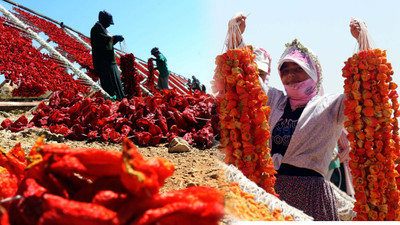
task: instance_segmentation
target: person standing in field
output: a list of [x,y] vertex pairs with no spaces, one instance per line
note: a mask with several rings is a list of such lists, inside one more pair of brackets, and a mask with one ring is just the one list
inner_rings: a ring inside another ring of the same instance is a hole
[[125,95],[121,81],[119,69],[116,62],[114,50],[114,45],[118,42],[124,41],[123,35],[116,35],[112,36],[106,28],[114,24],[112,15],[104,10],[99,12],[99,20],[92,28],[90,34],[92,50],[92,57],[95,75],[99,77],[101,86],[112,98],[121,101],[125,96]]
[[160,90],[169,89],[169,84],[168,86],[170,72],[168,69],[167,64],[167,60],[165,56],[161,53],[157,47],[155,47],[151,50],[151,54],[155,57],[157,57],[152,59],[156,61],[156,67],[155,69],[159,71],[158,83],[158,87]]

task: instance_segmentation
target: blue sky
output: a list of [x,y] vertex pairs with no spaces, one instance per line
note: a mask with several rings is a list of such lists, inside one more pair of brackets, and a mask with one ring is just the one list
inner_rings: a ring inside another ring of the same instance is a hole
[[[151,48],[157,46],[160,50],[167,57],[170,70],[188,77],[195,74],[208,88],[214,73],[215,66],[214,62],[217,55],[221,54],[226,34],[228,21],[236,12],[241,11],[249,15],[244,36],[246,43],[265,48],[270,54],[272,58],[272,72],[270,80],[271,85],[282,89],[282,87],[277,71],[277,63],[285,48],[285,43],[297,38],[317,54],[321,62],[324,78],[323,85],[327,93],[343,93],[343,79],[341,75],[341,69],[344,61],[354,53],[357,41],[350,35],[349,26],[351,16],[365,21],[377,47],[387,50],[388,61],[392,63],[395,72],[394,79],[400,85],[400,2],[395,0],[363,0],[347,0],[325,1],[309,0],[297,1],[293,0],[281,1],[259,0],[192,0],[188,1],[168,0],[141,1],[135,0],[116,0],[112,1],[98,0],[72,0],[66,1],[34,0],[14,0],[20,4],[65,24],[88,36],[91,28],[97,20],[98,12],[104,9],[110,12],[113,16],[115,24],[108,29],[113,34],[122,34],[125,38],[128,52],[133,53],[137,57],[146,60],[151,57],[150,52]],[[10,9],[10,4],[2,1],[1,5]]]

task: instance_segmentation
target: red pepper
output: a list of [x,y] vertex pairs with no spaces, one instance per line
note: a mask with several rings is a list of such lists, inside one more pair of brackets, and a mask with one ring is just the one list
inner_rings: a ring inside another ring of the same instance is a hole
[[116,143],[120,142],[122,139],[122,137],[120,133],[116,131],[114,130],[116,129],[112,129],[110,135],[110,141]]
[[186,107],[182,114],[184,118],[185,118],[191,122],[195,124],[197,124],[198,123],[196,119],[195,118],[195,111],[191,106],[187,106],[189,107]]
[[122,167],[123,171],[121,175],[121,180],[123,184],[128,191],[135,196],[150,196],[156,194],[159,190],[160,187],[164,185],[165,179],[173,174],[174,169],[174,165],[168,161],[164,159],[153,159],[143,160],[143,158],[137,150],[133,143],[127,138],[124,138],[123,143],[123,162]]
[[3,225],[10,225],[9,221],[9,217],[8,213],[6,209],[0,205],[0,224]]
[[7,169],[1,166],[0,167],[0,188],[1,186],[0,193],[0,199],[2,199],[12,197],[16,194],[18,187],[18,183],[19,183],[17,178],[11,174],[9,172]]
[[166,118],[162,115],[161,111],[158,107],[155,111],[156,113],[156,118],[157,116],[159,126],[162,131],[163,135],[166,135],[168,132],[168,127]]
[[150,143],[152,136],[149,132],[134,132],[135,136],[134,135],[135,139],[135,141],[139,144],[137,145],[146,146]]
[[24,129],[28,126],[28,121],[26,117],[24,116],[26,115],[23,115],[18,118],[18,119],[8,126],[8,129],[14,132],[18,132]]
[[186,129],[188,126],[188,125],[184,117],[183,117],[181,112],[180,112],[176,109],[172,107],[169,107],[170,111],[170,114],[178,128],[182,129]]
[[160,208],[148,210],[138,219],[133,222],[133,224],[141,225],[160,224],[173,224],[190,225],[194,224],[201,225],[217,225],[224,214],[224,209],[222,204],[212,203],[209,204],[201,202],[173,202],[166,205]]
[[172,139],[178,136],[185,131],[183,130],[178,128],[177,125],[172,125],[168,133],[167,134],[167,142],[169,142],[170,143]]
[[13,123],[12,120],[8,119],[4,119],[2,123],[1,124],[2,128],[5,129]]
[[135,221],[130,224],[213,224],[217,224],[218,222],[224,215],[223,195],[221,191],[210,187],[197,186],[184,189],[164,192],[155,194],[150,198],[146,198],[143,196],[135,201],[135,200],[128,201],[122,206],[118,212],[119,222],[124,223],[135,217]]
[[119,175],[121,172],[121,159],[122,153],[117,151],[107,151],[99,149],[89,148],[70,148],[63,144],[53,144],[49,145],[44,145],[41,150],[42,154],[50,154],[57,158],[49,167],[51,171],[56,172],[61,174],[65,174],[78,173],[84,176],[94,177],[101,176],[110,176]]
[[183,139],[187,141],[189,145],[193,145],[194,144],[193,140],[193,137],[194,133],[192,132],[187,132],[183,137]]
[[90,131],[87,136],[87,137],[89,140],[93,140],[97,138],[98,134],[98,132],[96,131]]
[[116,217],[116,212],[115,212],[104,207],[103,206],[91,203],[86,203],[69,200],[63,198],[55,195],[49,194],[43,194],[43,208],[45,212],[42,215],[39,220],[39,224],[45,225],[62,224],[68,225],[72,224],[77,225],[83,224],[81,225],[99,225],[103,224],[106,225],[119,224],[118,220]]
[[38,220],[43,213],[42,202],[42,198],[43,194],[47,192],[47,189],[38,184],[34,179],[28,178],[21,183],[19,188],[18,193],[24,197],[18,200],[13,201],[11,206],[9,209],[9,218],[11,224],[19,224],[34,225],[38,224]]
[[5,151],[4,149],[0,148],[0,166],[1,166],[8,170],[8,171],[11,175],[16,177],[19,180],[17,181],[21,181],[25,176],[24,170],[26,166],[26,161],[20,161],[16,156]]
[[208,121],[205,126],[194,134],[193,137],[194,142],[198,144],[197,145],[207,148],[211,147],[213,143],[214,139],[214,134],[212,126],[211,121]]
[[120,194],[126,193],[126,190],[122,184],[120,177],[121,176],[102,176],[88,182],[85,179],[82,181],[86,181],[84,184],[78,184],[75,191],[71,196],[71,200],[74,200],[84,202],[92,202],[95,197],[95,195],[102,191],[111,191]]
[[97,192],[97,194],[93,197],[92,202],[92,203],[96,204],[101,205],[111,210],[115,211],[119,209],[119,208],[127,198],[127,194],[123,193],[119,193],[109,190],[104,190]]
[[83,134],[85,133],[83,128],[80,124],[76,124],[72,126],[70,130],[66,133],[66,137],[75,140],[83,140],[84,138]]

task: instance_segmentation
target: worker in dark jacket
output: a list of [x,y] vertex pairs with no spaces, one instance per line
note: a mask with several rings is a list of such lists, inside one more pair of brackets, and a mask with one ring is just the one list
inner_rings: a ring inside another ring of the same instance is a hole
[[100,79],[100,83],[102,88],[114,99],[121,101],[125,96],[121,82],[120,73],[116,62],[114,50],[114,45],[118,42],[125,40],[122,35],[116,35],[112,36],[106,28],[113,24],[113,19],[111,14],[104,10],[99,12],[99,21],[92,27],[90,37],[91,35],[92,56],[95,73]]

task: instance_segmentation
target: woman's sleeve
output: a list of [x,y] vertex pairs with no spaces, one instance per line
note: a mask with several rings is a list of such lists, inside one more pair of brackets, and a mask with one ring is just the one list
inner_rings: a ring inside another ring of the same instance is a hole
[[347,98],[345,94],[340,94],[337,98],[337,103],[336,101],[335,107],[337,111],[337,122],[343,124],[344,124],[345,120],[346,120],[346,116],[344,115],[344,111],[345,105],[344,107],[344,102]]
[[337,143],[338,145],[340,162],[344,162],[348,157],[350,150],[351,150],[350,143],[347,138],[347,134],[348,134],[347,130],[344,127],[340,136]]

